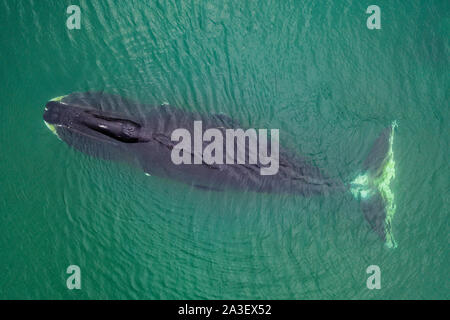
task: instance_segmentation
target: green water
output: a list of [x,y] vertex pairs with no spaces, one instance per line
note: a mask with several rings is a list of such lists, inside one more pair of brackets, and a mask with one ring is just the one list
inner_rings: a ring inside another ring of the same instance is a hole
[[[30,1],[0,0],[1,85],[0,90],[0,299],[53,299],[198,299],[202,298],[335,299],[449,298],[450,284],[448,275],[449,257],[449,47],[450,5],[448,1],[211,1]],[[392,228],[399,247],[387,250],[370,229],[351,193],[306,199],[294,196],[231,192],[204,192],[170,180],[144,176],[143,172],[125,165],[94,159],[73,150],[53,136],[42,121],[43,106],[49,99],[76,91],[103,90],[151,103],[166,102],[187,110],[229,114],[252,128],[280,128],[281,145],[304,155],[332,177],[348,181],[356,177],[374,138],[395,119],[398,123],[394,145],[396,175],[391,184],[397,208]],[[367,30],[365,8],[376,3],[381,9],[382,30]],[[66,29],[66,7],[77,3],[81,9],[81,30]],[[68,290],[66,268],[73,264],[81,267],[82,290]],[[377,264],[381,270],[381,290],[368,290],[366,267]]]

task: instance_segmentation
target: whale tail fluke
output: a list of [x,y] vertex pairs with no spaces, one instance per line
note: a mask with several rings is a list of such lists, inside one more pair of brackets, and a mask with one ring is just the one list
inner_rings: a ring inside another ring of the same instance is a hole
[[363,213],[365,218],[374,232],[383,240],[388,248],[395,248],[397,245],[394,239],[392,229],[392,221],[395,213],[396,207],[394,203],[394,195],[390,186],[391,181],[395,178],[395,165],[393,148],[394,131],[398,124],[394,121],[391,125],[382,132],[373,145],[364,163],[364,172],[356,177],[351,183],[351,192],[360,202]]

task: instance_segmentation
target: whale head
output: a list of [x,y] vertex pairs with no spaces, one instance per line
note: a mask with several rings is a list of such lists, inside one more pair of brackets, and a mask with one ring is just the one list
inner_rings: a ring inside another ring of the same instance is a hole
[[85,153],[98,157],[111,159],[111,153],[118,153],[118,149],[130,144],[146,142],[149,141],[141,135],[142,125],[137,121],[125,116],[107,111],[101,110],[98,104],[92,103],[79,103],[71,101],[70,95],[52,99],[46,103],[43,114],[43,120],[47,127],[63,141],[69,145]]
[[49,100],[44,109],[43,118],[45,123],[50,130],[59,136],[62,133],[70,132],[75,133],[98,140],[109,142],[133,143],[145,141],[140,135],[141,125],[135,121],[97,109],[93,106],[85,106],[74,104],[64,102],[64,96]]

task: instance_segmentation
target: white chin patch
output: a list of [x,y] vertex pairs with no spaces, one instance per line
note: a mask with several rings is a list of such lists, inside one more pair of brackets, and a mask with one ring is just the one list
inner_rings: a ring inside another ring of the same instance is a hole
[[56,127],[54,125],[47,123],[44,119],[44,122],[48,129],[54,134],[61,140],[57,133]]

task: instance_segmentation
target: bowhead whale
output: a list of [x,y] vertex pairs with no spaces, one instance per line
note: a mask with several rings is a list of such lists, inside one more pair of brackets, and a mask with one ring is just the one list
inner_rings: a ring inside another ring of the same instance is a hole
[[48,101],[44,109],[43,118],[48,128],[70,146],[89,155],[109,160],[123,161],[142,168],[146,174],[178,180],[200,189],[222,191],[229,189],[267,193],[286,193],[304,196],[323,195],[338,192],[350,192],[359,200],[363,213],[371,228],[385,243],[387,247],[396,247],[391,227],[395,209],[393,194],[390,188],[390,182],[395,176],[393,145],[395,122],[384,130],[375,141],[363,164],[362,173],[349,183],[331,180],[316,167],[291,151],[280,148],[277,159],[280,166],[274,175],[261,175],[260,170],[263,164],[258,161],[252,164],[213,164],[203,162],[197,165],[175,164],[170,157],[176,144],[171,137],[175,129],[183,128],[194,134],[194,121],[201,121],[205,130],[211,128],[222,130],[242,127],[238,122],[225,115],[208,115],[186,111],[167,105],[153,106],[137,103],[115,95],[93,92],[67,94]]

